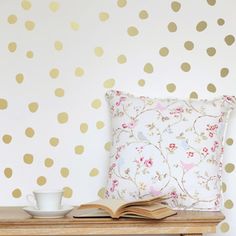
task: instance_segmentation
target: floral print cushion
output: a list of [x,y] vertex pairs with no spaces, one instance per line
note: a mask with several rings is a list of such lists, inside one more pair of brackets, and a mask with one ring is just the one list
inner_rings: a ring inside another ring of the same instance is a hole
[[119,91],[111,91],[107,92],[106,97],[110,108],[112,123],[112,144],[108,177],[108,182],[106,190],[106,198],[119,198],[127,200],[139,199],[149,195],[160,195],[167,194],[171,196],[167,203],[174,209],[197,210],[219,210],[221,205],[221,177],[223,146],[223,141],[226,129],[226,125],[230,112],[235,106],[236,102],[236,98],[231,96],[223,96],[217,99],[211,100],[190,100],[168,99],[153,99],[146,97],[138,97]]

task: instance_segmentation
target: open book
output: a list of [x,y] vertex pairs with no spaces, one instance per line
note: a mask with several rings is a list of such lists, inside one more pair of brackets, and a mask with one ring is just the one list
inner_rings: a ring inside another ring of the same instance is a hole
[[[177,213],[162,202],[167,198],[158,196],[160,197],[155,197],[142,200],[133,201],[129,202],[119,199],[103,199],[95,201],[80,205],[79,210],[76,215],[74,215],[75,218],[88,217],[103,217],[107,215],[113,218],[128,217],[148,218],[155,219],[161,219],[175,214]],[[86,210],[89,209],[94,209],[94,216],[93,212],[89,211],[89,213],[86,213],[82,210]]]

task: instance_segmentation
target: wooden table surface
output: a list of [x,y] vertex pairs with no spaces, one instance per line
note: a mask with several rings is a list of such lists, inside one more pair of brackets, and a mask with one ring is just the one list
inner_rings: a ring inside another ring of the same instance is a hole
[[216,229],[216,225],[224,219],[224,215],[220,212],[208,212],[186,211],[178,211],[176,215],[160,220],[137,219],[129,218],[114,219],[108,218],[72,218],[76,212],[77,206],[67,215],[63,218],[55,219],[39,219],[33,218],[20,207],[0,207],[0,235],[109,235],[120,234],[118,235],[127,234],[164,234],[197,235],[201,235],[204,233],[214,233]]

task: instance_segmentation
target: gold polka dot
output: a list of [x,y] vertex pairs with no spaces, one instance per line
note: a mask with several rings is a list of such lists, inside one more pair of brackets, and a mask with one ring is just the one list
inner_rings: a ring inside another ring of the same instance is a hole
[[136,27],[132,26],[128,28],[127,31],[128,35],[131,36],[137,36],[139,33],[138,29]]
[[211,48],[207,48],[207,54],[210,56],[214,56],[216,53],[216,49],[213,47],[209,47]]
[[56,68],[52,68],[54,69],[51,69],[49,73],[50,77],[54,79],[58,77],[59,75],[59,70]]
[[32,138],[34,136],[35,132],[33,128],[29,127],[25,130],[25,135],[30,138]]
[[123,64],[127,62],[127,59],[125,55],[119,55],[117,59],[117,61],[119,64]]
[[103,48],[99,47],[96,47],[94,50],[95,55],[98,57],[104,56],[103,55],[104,53]]
[[142,87],[145,86],[145,80],[144,79],[140,79],[139,81],[138,79],[138,85]]
[[90,177],[94,177],[98,175],[99,174],[99,170],[97,168],[93,168],[90,172],[89,175]]
[[154,71],[153,66],[151,63],[146,63],[144,67],[144,71],[147,73],[153,73],[153,69]]
[[189,97],[192,99],[198,99],[198,94],[194,91],[192,92],[191,93]]
[[159,50],[159,54],[164,57],[168,55],[169,53],[169,49],[166,47],[164,47]]
[[76,146],[74,150],[76,154],[80,155],[83,154],[84,150],[84,146],[83,145],[79,145],[77,146]]
[[34,53],[31,51],[27,51],[26,56],[27,57],[31,59],[32,57],[33,59]]
[[4,174],[6,178],[11,178],[12,176],[13,171],[12,170],[11,168],[5,168],[4,170]]
[[101,187],[103,188],[100,188],[97,194],[101,199],[104,199],[105,197],[106,188],[105,187]]
[[80,77],[82,77],[84,74],[84,69],[80,67],[77,67],[75,70],[75,76]]
[[0,110],[3,110],[7,108],[8,106],[8,101],[6,99],[0,98]]
[[221,188],[223,193],[225,193],[227,190],[227,186],[223,181]]
[[222,68],[220,72],[220,76],[223,78],[227,76],[229,73],[229,69],[227,68]]
[[101,100],[100,99],[96,99],[92,101],[91,106],[95,109],[97,109],[101,107]]
[[100,21],[104,21],[103,22],[108,20],[109,18],[109,14],[106,12],[101,12],[100,14],[99,12],[99,17]]
[[230,227],[228,223],[224,222],[225,223],[221,223],[220,228],[220,230],[224,233],[229,231]]
[[7,134],[6,134],[2,136],[2,139],[5,144],[9,144],[12,140],[12,136]]
[[15,198],[20,198],[22,194],[20,189],[16,188],[18,189],[14,189],[12,192],[12,196]]
[[69,173],[69,169],[65,167],[61,168],[60,172],[62,177],[66,178],[67,176],[68,178]]
[[86,123],[81,123],[80,127],[80,131],[83,133],[86,133],[88,130],[88,124]]
[[102,129],[104,126],[104,122],[102,121],[97,121],[96,124],[97,129]]
[[109,79],[105,81],[104,80],[103,87],[106,88],[110,88],[114,87],[115,83],[115,80],[113,79]]
[[189,63],[185,62],[181,64],[181,67],[182,71],[187,72],[189,72],[191,69],[191,65]]
[[21,3],[22,8],[25,10],[29,10],[31,7],[31,2],[28,0],[23,0]]
[[118,6],[121,7],[121,8],[126,6],[127,2],[126,0],[118,0],[117,3]]
[[28,103],[28,107],[31,112],[36,112],[37,111],[39,107],[38,103],[34,102],[33,102],[29,104]]
[[33,21],[29,21],[29,20],[25,22],[25,28],[30,31],[32,31],[35,27],[35,23]]
[[50,138],[49,142],[51,146],[56,147],[59,143],[59,139],[57,137],[54,137]]
[[226,141],[227,145],[231,146],[232,145],[233,145],[234,140],[232,138],[228,138]]
[[224,19],[220,18],[217,20],[218,25],[220,26],[224,25],[225,22]]
[[53,166],[54,162],[53,159],[49,158],[46,158],[44,162],[44,165],[49,168]]
[[199,33],[200,32],[204,31],[207,27],[207,23],[205,21],[201,21],[197,24],[196,29]]
[[15,15],[12,15],[8,16],[8,23],[11,24],[15,24],[17,21],[17,16]]
[[60,6],[58,2],[53,1],[53,3],[52,1],[49,5],[49,9],[53,12],[57,12],[58,11]]
[[174,22],[170,22],[168,25],[168,28],[169,32],[176,32],[177,30],[177,26]]
[[194,43],[191,41],[186,41],[184,44],[185,49],[190,50],[192,50],[194,47]]
[[106,151],[110,151],[112,143],[110,141],[106,143],[105,142],[104,148]]
[[58,122],[62,124],[66,123],[68,120],[68,114],[66,112],[62,112],[58,114],[57,117]]
[[235,41],[235,39],[233,35],[227,35],[224,40],[225,40],[225,43],[229,46],[231,46]]
[[63,49],[63,45],[61,41],[55,41],[54,43],[54,47],[57,51],[61,51]]
[[24,155],[23,158],[23,159],[26,164],[31,164],[33,162],[34,158],[32,154],[28,154],[28,153]]
[[142,10],[141,12],[140,10],[139,17],[141,19],[147,19],[148,17],[149,16],[147,11],[146,10]]
[[55,96],[59,97],[63,97],[65,92],[64,93],[64,89],[60,88],[57,88],[54,93],[55,93]]
[[73,193],[72,189],[68,187],[64,187],[63,189],[64,193],[63,191],[63,196],[66,198],[71,198]]
[[229,199],[224,202],[224,207],[228,209],[232,209],[234,205],[232,201],[232,200]]
[[181,4],[179,2],[175,1],[174,0],[171,4],[171,7],[174,12],[178,12],[180,10],[181,6]]
[[207,85],[207,90],[210,92],[215,93],[216,92],[216,88],[214,84],[211,83]]
[[226,163],[225,170],[228,174],[229,173],[233,172],[235,168],[235,165],[232,163],[228,163],[227,165]]
[[22,73],[18,73],[16,76],[16,82],[20,84],[21,83],[24,81],[24,75]]
[[17,48],[17,44],[15,42],[11,42],[8,44],[8,48],[9,52],[15,52]]
[[72,30],[76,31],[79,30],[80,26],[79,23],[78,23],[74,21],[72,22],[70,22],[70,26]]
[[166,88],[168,92],[174,92],[176,89],[176,85],[174,83],[170,83],[166,85]]
[[47,180],[44,176],[41,176],[37,178],[37,184],[41,186],[46,184]]
[[207,2],[210,6],[214,6],[216,4],[216,0],[207,0]]

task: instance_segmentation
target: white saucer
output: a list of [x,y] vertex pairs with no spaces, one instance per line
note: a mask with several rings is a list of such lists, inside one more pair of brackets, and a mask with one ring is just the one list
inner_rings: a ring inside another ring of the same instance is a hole
[[27,206],[29,207],[24,207],[23,210],[27,212],[29,214],[35,218],[62,218],[67,214],[73,209],[73,206],[62,206],[62,208],[58,210],[52,211],[43,211],[36,208],[32,206]]

